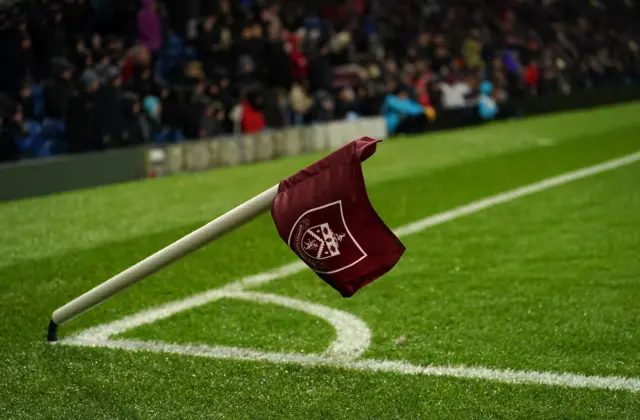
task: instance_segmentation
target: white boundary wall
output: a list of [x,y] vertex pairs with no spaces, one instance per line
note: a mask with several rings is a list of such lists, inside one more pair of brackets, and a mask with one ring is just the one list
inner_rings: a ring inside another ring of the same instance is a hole
[[350,121],[337,121],[306,126],[294,126],[278,130],[267,130],[254,134],[244,134],[208,139],[189,140],[181,143],[159,147],[150,147],[146,154],[148,176],[159,176],[177,173],[203,171],[215,168],[231,166],[275,159],[280,157],[297,155],[319,151],[335,150],[351,141],[364,136],[383,140],[387,134],[386,125],[383,117],[368,117]]

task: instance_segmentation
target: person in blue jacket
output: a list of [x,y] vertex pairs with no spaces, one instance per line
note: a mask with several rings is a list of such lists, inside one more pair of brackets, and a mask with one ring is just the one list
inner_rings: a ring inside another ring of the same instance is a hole
[[491,96],[491,94],[493,87],[492,83],[488,81],[483,81],[480,86],[480,93],[478,103],[478,110],[481,117],[485,120],[489,120],[494,119],[498,111],[498,107],[495,101]]
[[154,142],[158,144],[176,143],[184,141],[184,136],[180,129],[163,126],[162,121],[161,122],[162,108],[162,104],[159,98],[155,96],[149,95],[144,98],[142,105],[142,107],[146,115],[146,121],[148,126],[150,139]]
[[401,87],[397,89],[396,93],[387,95],[382,106],[382,114],[385,119],[387,127],[387,131],[390,136],[397,131],[398,127],[403,120],[408,117],[421,115],[425,113],[424,107],[410,98],[406,88]]

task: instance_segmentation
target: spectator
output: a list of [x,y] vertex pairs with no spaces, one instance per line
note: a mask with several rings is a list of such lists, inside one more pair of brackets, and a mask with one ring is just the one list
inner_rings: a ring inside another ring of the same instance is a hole
[[31,50],[32,45],[29,36],[17,28],[9,28],[0,32],[0,72],[0,92],[4,92],[11,97],[15,97],[17,95],[23,80],[27,79],[32,72],[34,61],[33,54]]
[[326,122],[330,121],[334,119],[334,113],[335,107],[334,102],[331,96],[325,91],[320,91],[316,93],[316,98],[313,113],[313,118],[314,122]]
[[118,68],[112,66],[107,69],[104,76],[102,84],[98,93],[99,99],[97,102],[97,123],[102,145],[107,148],[118,147],[122,146],[124,141],[123,136],[124,129],[123,110],[124,99],[122,89],[122,78]]
[[313,103],[304,86],[300,82],[295,82],[292,87],[289,96],[289,101],[293,114],[293,124],[301,124],[305,121],[307,114]]
[[472,92],[470,85],[465,80],[460,77],[451,76],[444,82],[439,85],[442,93],[442,107],[445,109],[449,109],[464,108],[469,104],[468,97]]
[[492,83],[487,81],[483,81],[480,86],[480,95],[478,103],[478,107],[479,113],[482,119],[487,120],[494,119],[498,112],[498,108],[495,101],[491,96],[493,88]]
[[[155,141],[178,141],[185,132],[190,138],[235,131],[255,132],[268,127],[280,127],[293,121],[304,123],[363,115],[379,115],[383,108],[392,133],[403,123],[420,120],[420,116],[393,106],[414,103],[425,110],[435,107],[472,107],[489,96],[475,89],[476,80],[492,81],[492,99],[504,109],[517,109],[522,97],[552,92],[568,94],[577,89],[620,83],[633,84],[640,80],[639,32],[637,27],[638,4],[616,0],[576,6],[566,1],[516,1],[503,8],[486,2],[472,5],[460,0],[448,2],[414,0],[355,2],[352,8],[312,3],[303,5],[283,0],[199,2],[199,9],[170,0],[84,0],[33,0],[23,4],[25,13],[0,14],[0,91],[9,97],[15,112],[4,116],[5,138],[8,121],[24,130],[17,132],[22,155],[35,156],[65,149],[64,137],[69,137],[69,148],[78,151]],[[100,81],[97,93],[86,83],[95,75]],[[164,7],[171,8],[169,19],[162,20]],[[408,95],[392,95],[401,85]],[[192,17],[203,24],[186,25]],[[122,78],[114,77],[119,67]]]
[[142,69],[150,68],[151,64],[151,53],[145,46],[137,45],[127,51],[122,61],[122,71],[123,83],[128,86],[132,81],[135,75],[141,73]]
[[153,53],[155,53],[161,48],[163,41],[163,29],[161,20],[157,10],[156,0],[141,0],[141,9],[138,15],[138,22],[139,42],[147,48]]
[[45,116],[52,119],[63,121],[67,118],[69,106],[73,93],[73,65],[64,58],[57,58],[52,61],[52,69],[53,77],[45,82],[44,88]]
[[222,126],[224,119],[224,111],[209,98],[204,98],[201,103],[200,106],[202,110],[199,114],[200,116],[198,137],[203,138],[211,138],[221,133],[223,126]]
[[162,103],[162,112],[161,119],[164,127],[168,127],[173,132],[188,130],[189,120],[189,116],[193,114],[191,109],[189,107],[189,100],[187,93],[188,89],[181,88],[177,86],[173,86],[175,87],[163,89],[161,97]]
[[215,74],[216,66],[220,64],[223,53],[222,48],[222,32],[220,28],[217,24],[217,19],[215,15],[207,17],[200,29],[196,44],[199,57],[203,64],[205,74],[209,78],[213,78]]
[[308,74],[308,61],[301,49],[301,36],[285,31],[283,35],[286,39],[287,45],[287,49],[289,52],[291,71],[292,79],[296,81],[301,81],[307,78]]
[[63,25],[65,32],[66,39],[69,40],[73,39],[79,36],[81,37],[89,35],[91,29],[92,17],[92,10],[87,0],[65,0],[65,1],[62,7],[63,19]]
[[162,109],[162,105],[159,98],[149,95],[144,98],[143,103],[143,107],[145,114],[145,119],[148,129],[148,137],[154,142],[163,143],[163,137],[162,133],[163,129],[161,121]]
[[309,62],[309,75],[310,91],[315,92],[321,90],[328,90],[331,88],[332,78],[332,71],[330,62],[328,56],[329,50],[325,47],[320,48],[316,48],[310,53]]
[[382,105],[384,98],[380,93],[374,81],[369,81],[363,88],[365,92],[361,97],[360,102],[361,100],[360,110],[363,116],[374,116],[379,115]]
[[466,66],[471,70],[475,71],[480,70],[483,64],[482,57],[482,46],[479,40],[479,31],[476,29],[472,30],[470,35],[464,43],[462,50]]
[[103,50],[103,43],[102,36],[98,33],[94,33],[90,39],[89,47],[92,53],[93,57],[96,62],[105,54]]
[[398,129],[401,123],[405,121],[409,118],[421,115],[426,111],[422,106],[410,99],[408,89],[404,86],[398,88],[395,94],[387,95],[383,103],[382,112],[386,120],[387,130],[389,134],[394,134]]
[[65,57],[68,55],[69,51],[67,43],[67,39],[63,24],[63,15],[62,11],[58,10],[53,12],[53,18],[49,20],[45,30],[46,30],[46,54],[50,57]]
[[331,63],[333,65],[344,65],[353,62],[352,39],[351,32],[344,30],[335,34],[330,38],[328,46],[327,46]]
[[530,92],[537,94],[538,81],[539,79],[538,63],[536,60],[532,60],[524,69],[523,76],[524,82]]
[[200,73],[198,78],[193,80],[194,87],[190,89],[187,108],[191,111],[186,116],[186,121],[184,127],[184,135],[188,138],[197,138],[203,136],[203,131],[211,130],[215,129],[212,125],[208,124],[204,127],[205,120],[207,115],[213,116],[213,101],[206,93],[206,88],[204,79]]
[[123,45],[123,41],[117,37],[111,36],[106,39],[106,46],[104,50],[104,54],[108,56],[112,65],[120,65],[120,63],[124,57]]
[[94,56],[90,48],[87,47],[84,37],[80,35],[77,35],[75,41],[75,43],[71,49],[69,56],[72,65],[81,72],[91,67],[94,63]]
[[102,142],[98,113],[100,109],[105,109],[104,105],[98,102],[102,99],[98,94],[100,87],[100,80],[96,72],[92,70],[86,70],[81,77],[81,89],[71,99],[69,106],[69,111],[67,117],[67,123],[69,150],[72,154],[92,150],[102,150],[105,146]]
[[268,127],[275,128],[281,128],[290,124],[291,118],[285,91],[281,89],[270,89],[267,94],[265,102],[265,123]]
[[152,140],[149,127],[144,116],[141,112],[141,107],[136,95],[132,93],[125,93],[123,96],[122,110],[123,120],[123,125],[122,142],[124,146],[130,146],[153,142]]
[[274,3],[264,8],[261,15],[262,20],[265,24],[267,28],[268,36],[269,40],[275,40],[280,38],[282,33],[283,27],[282,22],[279,15],[280,11],[280,7],[278,3]]
[[239,90],[242,91],[248,86],[253,84],[255,82],[260,82],[260,76],[256,67],[256,64],[253,58],[249,55],[243,55],[239,57],[237,66],[238,70],[236,77],[235,82]]
[[145,114],[146,128],[148,137],[154,142],[159,144],[174,143],[183,141],[184,139],[182,132],[174,127],[164,126],[162,120],[162,103],[158,97],[150,95],[144,98],[143,107]]
[[219,81],[219,85],[218,96],[224,105],[225,109],[231,109],[233,105],[237,99],[233,94],[231,87],[231,83],[230,79],[226,74],[221,74]]
[[335,110],[335,117],[338,119],[344,119],[358,114],[358,112],[355,93],[351,87],[344,87],[339,93]]
[[429,81],[427,76],[423,76],[416,81],[416,87],[417,101],[424,107],[432,106],[431,98],[429,92]]
[[[246,77],[250,77],[254,81],[263,81],[263,70],[266,66],[266,45],[261,26],[257,23],[253,23],[248,25],[242,30],[240,42],[236,46],[236,55],[240,58],[238,68],[240,74]],[[246,83],[246,80],[241,80],[240,83]]]
[[286,32],[282,31],[274,33],[272,26],[269,31],[270,37],[266,46],[269,59],[269,69],[267,73],[267,81],[270,86],[286,89],[287,90],[291,88],[293,78],[290,54],[290,47],[286,38]]
[[150,95],[159,95],[161,89],[159,84],[155,79],[154,74],[151,69],[149,61],[142,60],[134,62],[131,72],[131,78],[127,86],[127,90],[134,92],[140,97],[143,98]]
[[10,100],[6,95],[0,95],[0,162],[5,162],[18,160],[20,156],[20,152],[17,143],[18,138],[20,135],[19,122],[19,115],[17,116],[12,112]]
[[240,102],[240,119],[241,129],[243,133],[255,133],[260,131],[266,127],[265,120],[262,110],[264,103],[264,99],[258,90],[253,89],[247,93],[246,97]]
[[49,9],[53,6],[47,1],[37,1],[27,2],[25,17],[26,19],[26,29],[24,32],[31,39],[35,60],[35,67],[34,71],[37,75],[38,79],[51,77],[50,69],[52,56],[48,50],[48,46],[50,42],[50,34],[48,28],[50,25],[49,21],[53,11]]
[[[112,0],[114,4],[114,15],[116,16],[114,24],[114,30],[113,37],[122,41],[125,45],[131,45],[135,43],[138,38],[137,18],[139,2],[130,0]],[[85,2],[88,0],[77,0],[80,2]],[[179,4],[183,2],[175,2]]]

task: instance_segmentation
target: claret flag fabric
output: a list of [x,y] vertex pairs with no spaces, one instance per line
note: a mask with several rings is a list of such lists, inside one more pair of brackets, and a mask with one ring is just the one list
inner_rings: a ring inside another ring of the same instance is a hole
[[297,255],[320,277],[346,297],[352,296],[356,291],[388,272],[399,260],[405,249],[403,245],[376,213],[368,199],[361,164],[375,152],[378,140],[364,137],[350,143],[326,157],[281,182],[272,207],[272,216],[280,236]]

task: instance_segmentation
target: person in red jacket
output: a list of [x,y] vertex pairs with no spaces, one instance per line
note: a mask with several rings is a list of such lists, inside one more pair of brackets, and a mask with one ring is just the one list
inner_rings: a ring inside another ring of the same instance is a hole
[[258,132],[265,128],[265,121],[263,113],[250,104],[246,99],[241,102],[242,115],[241,120],[241,128],[243,133],[253,133]]
[[289,53],[291,68],[291,73],[294,80],[305,80],[308,76],[308,61],[300,47],[301,38],[297,35],[292,33],[286,33],[286,36]]
[[538,64],[536,61],[532,61],[524,70],[523,78],[526,85],[531,89],[535,89],[538,84],[539,75]]

